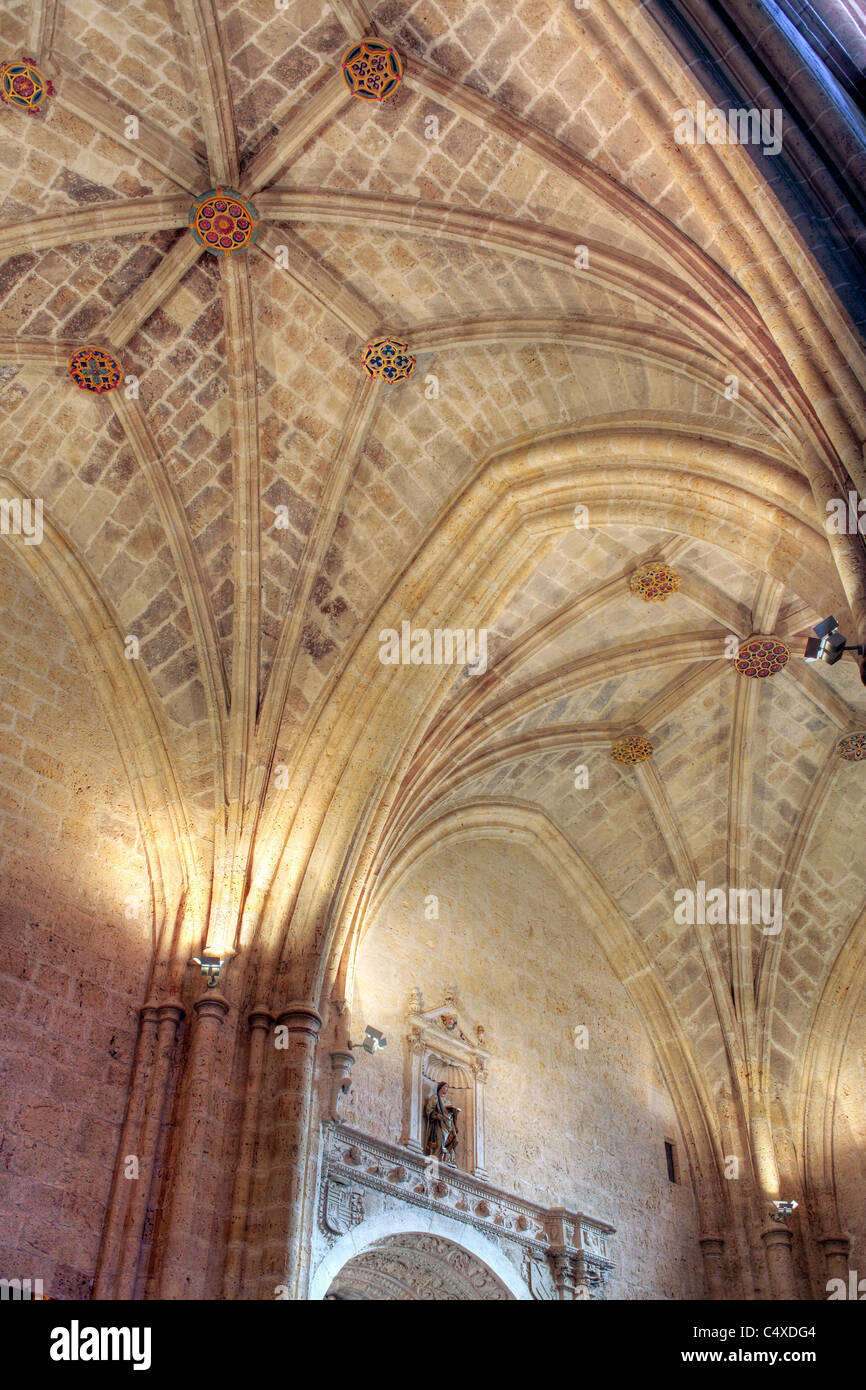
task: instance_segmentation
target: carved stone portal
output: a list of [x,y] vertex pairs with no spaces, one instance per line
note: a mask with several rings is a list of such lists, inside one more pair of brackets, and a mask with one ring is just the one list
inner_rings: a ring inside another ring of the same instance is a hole
[[341,1300],[386,1301],[480,1301],[505,1301],[513,1298],[512,1294],[479,1258],[450,1241],[434,1235],[409,1233],[382,1238],[367,1250],[348,1261],[333,1281],[326,1297]]
[[408,1217],[421,1216],[422,1226],[430,1217],[474,1228],[517,1266],[524,1264],[524,1280],[534,1299],[596,1299],[613,1267],[606,1245],[615,1228],[597,1219],[565,1208],[544,1208],[525,1198],[516,1196],[454,1166],[442,1166],[436,1179],[428,1170],[428,1159],[404,1147],[331,1122],[326,1126],[320,1175],[319,1230],[327,1234],[328,1241],[361,1218],[379,1224],[393,1219],[405,1225]]

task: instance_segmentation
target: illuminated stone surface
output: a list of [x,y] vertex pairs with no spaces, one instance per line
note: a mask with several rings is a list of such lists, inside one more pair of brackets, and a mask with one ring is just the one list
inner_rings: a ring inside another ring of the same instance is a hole
[[[863,728],[863,691],[854,661],[806,668],[799,634],[829,612],[859,641],[866,635],[861,538],[827,534],[821,509],[831,477],[861,486],[865,363],[841,297],[849,284],[837,214],[860,171],[849,143],[837,179],[818,151],[835,118],[824,89],[817,127],[791,117],[809,65],[781,74],[800,171],[798,222],[789,220],[790,165],[741,148],[676,145],[672,112],[696,101],[693,72],[654,26],[668,6],[523,0],[514,8],[389,0],[371,11],[380,40],[406,53],[406,79],[388,100],[352,98],[339,63],[368,27],[357,3],[164,7],[131,0],[118,7],[6,6],[6,56],[50,53],[64,79],[36,121],[3,104],[5,208],[1,238],[4,658],[0,702],[0,998],[2,1021],[4,1273],[40,1274],[54,1298],[270,1299],[287,1278],[302,1300],[314,1236],[334,1252],[343,1236],[319,1223],[318,1147],[334,1069],[361,1128],[400,1148],[406,990],[416,982],[434,999],[454,980],[488,1033],[487,1167],[500,1187],[614,1223],[617,1289],[631,1299],[774,1298],[822,1299],[831,1262],[865,1269],[866,1016],[861,977],[863,779],[834,756],[842,734]],[[783,933],[682,928],[674,920],[674,893],[698,878],[746,889],[785,885]],[[377,635],[404,623],[489,633],[486,672],[380,664]],[[248,206],[256,244],[218,261],[189,228],[189,209],[209,183]],[[734,680],[724,651],[755,627],[779,631],[793,652],[783,681]],[[141,384],[100,397],[66,380],[69,354],[94,342]],[[400,390],[372,389],[363,349],[386,334],[408,343],[419,364]],[[627,587],[637,566],[661,556],[683,576],[674,601],[643,604]],[[793,1248],[763,1241],[769,1197],[794,1184]],[[609,745],[630,728],[649,731],[652,761],[618,767]],[[207,945],[236,950],[210,999],[192,959]],[[364,1177],[404,1193],[419,1166],[389,1154],[388,1172]],[[497,1196],[458,1217],[496,1243]],[[376,1057],[349,1048],[370,1021],[391,1036]],[[44,535],[23,535],[21,500],[44,504]],[[668,1183],[663,1139],[676,1142],[683,1183]],[[350,1196],[333,1200],[337,1228],[358,1214]]]

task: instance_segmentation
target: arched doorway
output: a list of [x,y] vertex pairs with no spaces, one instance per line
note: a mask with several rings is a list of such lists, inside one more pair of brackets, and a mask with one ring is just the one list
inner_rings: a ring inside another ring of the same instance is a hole
[[405,1232],[384,1237],[351,1258],[336,1273],[324,1297],[331,1301],[446,1301],[511,1300],[515,1296],[479,1257],[445,1237],[425,1232]]

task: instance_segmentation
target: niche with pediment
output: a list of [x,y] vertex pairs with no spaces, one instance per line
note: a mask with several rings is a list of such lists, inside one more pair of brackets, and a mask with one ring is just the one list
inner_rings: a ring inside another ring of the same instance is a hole
[[416,987],[411,994],[407,1018],[408,1078],[404,1146],[414,1153],[424,1154],[427,1125],[427,1104],[442,1081],[448,1084],[448,1103],[457,1110],[457,1138],[453,1153],[453,1165],[486,1181],[484,1122],[484,1085],[487,1079],[489,1054],[484,1045],[484,1028],[480,1025],[472,1026],[465,1017],[454,990],[447,990],[441,1003],[425,1009],[420,991]]

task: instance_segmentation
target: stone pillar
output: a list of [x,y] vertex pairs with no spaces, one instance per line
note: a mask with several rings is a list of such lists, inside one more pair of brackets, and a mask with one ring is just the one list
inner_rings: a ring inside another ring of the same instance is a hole
[[243,1275],[252,1170],[258,1123],[265,1046],[274,1018],[264,1006],[256,1006],[249,1015],[250,1037],[246,1085],[231,1216],[228,1230],[226,1259],[223,1281],[223,1298],[231,1300],[238,1299]]
[[593,1281],[590,1269],[583,1253],[572,1257],[572,1265],[575,1281],[574,1299],[582,1301],[587,1301],[593,1299]]
[[485,1085],[488,1075],[481,1060],[476,1060],[473,1070],[474,1163],[473,1175],[486,1181],[489,1176],[485,1167]]
[[764,1247],[773,1298],[780,1300],[793,1300],[797,1298],[792,1253],[793,1236],[791,1230],[780,1222],[764,1229],[761,1236]]
[[308,1186],[315,1181],[315,1174],[308,1174],[314,1085],[316,1046],[322,1020],[312,1002],[294,1000],[277,1015],[277,1030],[287,1029],[285,1036],[275,1035],[277,1070],[275,1089],[269,1203],[263,1235],[263,1253],[259,1298],[274,1299],[276,1287],[285,1286],[288,1300],[304,1299],[310,1242],[305,1241],[305,1220],[312,1195]]
[[404,1146],[412,1153],[422,1155],[424,1150],[422,1128],[423,1123],[422,1104],[423,1083],[422,1078],[422,1066],[425,1047],[419,1031],[415,1029],[409,1039],[411,1069],[409,1099],[408,1133]]
[[561,1249],[555,1249],[548,1252],[553,1276],[553,1280],[558,1299],[562,1301],[574,1301],[577,1281],[572,1259],[566,1251]]
[[842,1279],[847,1284],[849,1271],[850,1239],[838,1231],[832,1234],[820,1236],[817,1242],[824,1254],[827,1280],[834,1279]]
[[126,1214],[123,1245],[114,1296],[117,1300],[128,1301],[134,1299],[142,1239],[160,1131],[170,1077],[171,1062],[178,1027],[186,1013],[179,999],[174,998],[159,1006],[155,1055],[148,1091],[145,1116],[139,1142],[139,1180],[130,1183],[131,1195]]
[[157,1030],[158,1009],[154,1001],[149,999],[140,1009],[140,1023],[129,1087],[129,1098],[120,1137],[100,1247],[92,1295],[93,1300],[105,1300],[113,1297],[117,1266],[121,1255],[124,1224],[128,1202],[131,1196],[130,1183],[124,1176],[124,1164],[127,1153],[138,1153],[140,1129],[145,1107],[148,1077]]
[[184,1075],[176,1142],[171,1155],[171,1191],[165,1239],[160,1241],[160,1299],[204,1299],[208,1263],[212,1248],[218,1190],[217,1174],[213,1163],[218,1145],[214,1143],[214,1112],[220,1108],[222,1098],[215,1094],[220,1030],[231,1005],[214,989],[209,989],[193,1006],[196,1015]]
[[724,1261],[725,1243],[723,1238],[713,1233],[699,1237],[703,1259],[705,1276],[710,1300],[723,1300],[726,1295]]

